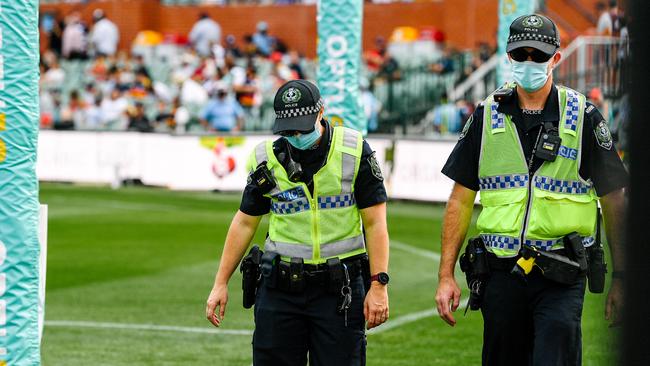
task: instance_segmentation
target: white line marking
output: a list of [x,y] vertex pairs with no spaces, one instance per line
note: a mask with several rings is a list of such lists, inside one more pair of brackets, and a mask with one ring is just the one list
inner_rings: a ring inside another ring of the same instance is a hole
[[80,327],[104,329],[142,330],[143,331],[162,331],[188,333],[212,334],[233,335],[242,335],[251,336],[254,332],[251,330],[237,329],[225,329],[194,327],[170,326],[149,324],[118,323],[102,322],[78,321],[54,320],[45,321],[45,327]]
[[[56,320],[45,321],[45,327],[81,327],[103,329],[139,330],[144,331],[162,331],[186,333],[212,334],[233,335],[241,335],[252,336],[253,330],[235,329],[223,329],[196,327],[169,326],[150,324],[116,323],[104,322],[77,321]],[[389,321],[382,325],[367,332],[369,334],[377,334],[417,321],[421,319],[438,315],[437,309],[433,308],[404,315]],[[439,261],[441,256],[438,253],[420,248],[397,241],[390,241],[390,247],[423,257]],[[465,308],[468,300],[466,299],[460,302],[459,309]]]
[[[411,313],[398,317],[393,320],[389,320],[385,323],[376,328],[367,331],[368,335],[382,333],[407,324],[426,318],[431,317],[439,315],[438,314],[437,308],[433,308],[422,311]],[[465,306],[467,305],[468,299],[465,299],[460,302],[458,309],[464,311]]]
[[390,240],[390,248],[392,248],[400,250],[423,257],[432,259],[436,261],[440,261],[440,254],[435,252],[419,248],[402,242]]

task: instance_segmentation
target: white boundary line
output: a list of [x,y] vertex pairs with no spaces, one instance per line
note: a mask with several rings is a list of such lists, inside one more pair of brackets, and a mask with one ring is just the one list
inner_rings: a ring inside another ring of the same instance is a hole
[[[55,320],[50,320],[45,322],[45,327],[59,327],[109,329],[136,330],[143,331],[159,331],[204,334],[240,335],[251,336],[254,330],[236,329],[223,329],[200,327],[169,326],[150,324],[119,323],[103,322],[79,321]],[[377,334],[417,321],[421,319],[438,315],[437,308],[424,310],[407,314],[388,321],[384,324],[367,332],[367,334]],[[439,262],[440,256],[438,253],[413,246],[397,241],[390,241],[390,247]],[[459,305],[459,309],[465,308],[468,300],[464,298]]]
[[102,322],[80,321],[50,320],[45,322],[45,327],[78,327],[85,328],[108,329],[138,330],[145,331],[156,331],[177,332],[188,333],[211,334],[234,335],[243,335],[250,336],[253,334],[253,330],[233,329],[223,329],[200,327],[193,327],[171,326],[148,324],[118,323]]
[[[421,319],[436,316],[438,315],[437,307],[425,310],[406,314],[398,317],[393,320],[389,320],[385,323],[376,328],[372,329],[367,332],[368,335],[382,333],[401,326],[407,324],[417,321]],[[438,262],[440,261],[440,254],[435,252],[420,248],[398,241],[390,241],[390,247],[423,257],[432,259]],[[465,299],[460,302],[458,309],[462,309],[467,305],[468,299]]]
[[394,241],[390,240],[390,247],[423,257],[435,260],[436,261],[440,261],[440,254],[435,252],[413,246],[399,241]]

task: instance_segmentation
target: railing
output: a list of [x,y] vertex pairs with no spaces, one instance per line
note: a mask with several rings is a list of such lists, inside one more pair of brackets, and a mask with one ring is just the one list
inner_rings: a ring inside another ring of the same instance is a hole
[[597,87],[601,89],[603,94],[606,98],[615,99],[622,95],[625,85],[627,69],[626,65],[629,53],[629,47],[627,38],[586,36],[576,38],[563,52],[563,61],[555,68],[554,77],[557,83],[569,86],[583,93],[588,93],[592,88]]

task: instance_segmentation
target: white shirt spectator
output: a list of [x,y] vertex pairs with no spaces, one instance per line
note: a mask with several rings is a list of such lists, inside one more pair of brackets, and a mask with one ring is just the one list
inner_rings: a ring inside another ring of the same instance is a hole
[[99,53],[104,55],[111,56],[116,53],[119,40],[119,30],[116,25],[107,18],[103,18],[96,23],[92,31],[91,42],[96,53]]
[[613,25],[612,18],[609,12],[607,11],[603,11],[599,18],[597,25],[597,31],[598,35],[611,36],[613,31]]
[[65,74],[64,70],[59,67],[58,64],[54,64],[49,70],[45,72],[42,78],[43,88],[48,89],[58,89],[62,88],[65,78]]
[[62,52],[63,56],[68,57],[75,52],[80,53],[84,53],[86,50],[86,37],[84,29],[82,25],[78,21],[73,21],[68,24],[65,28],[62,38]]
[[190,110],[194,110],[201,109],[207,102],[209,98],[207,93],[201,84],[194,80],[195,79],[190,78],[185,81],[182,85],[180,94],[181,102],[184,106],[188,107]]
[[102,128],[103,118],[102,112],[100,107],[96,105],[91,105],[85,109],[85,128],[87,129],[96,130]]
[[218,23],[206,16],[205,16],[194,25],[189,35],[189,39],[199,54],[203,56],[211,56],[211,44],[220,43],[221,39],[221,29]]
[[[128,106],[128,102],[124,97],[120,96],[111,98],[107,98],[102,101],[101,106],[101,114],[103,117],[103,123],[110,125],[119,129],[126,129],[126,123],[128,122],[126,118],[126,113]],[[114,93],[118,93],[115,90]]]

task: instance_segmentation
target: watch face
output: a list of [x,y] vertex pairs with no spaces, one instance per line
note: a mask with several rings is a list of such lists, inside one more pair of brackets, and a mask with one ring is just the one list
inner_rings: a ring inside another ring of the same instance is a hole
[[378,274],[378,279],[381,284],[388,284],[389,280],[389,276],[387,273],[383,273],[383,272]]

